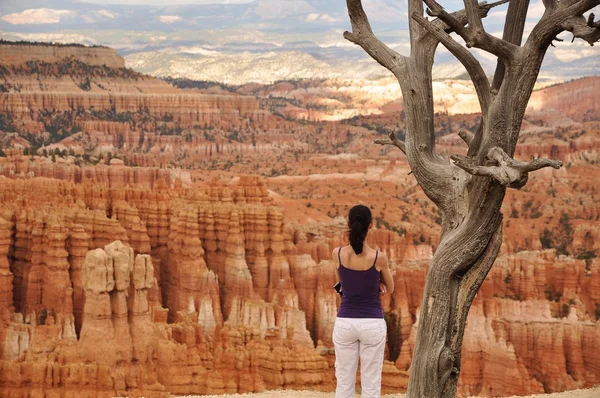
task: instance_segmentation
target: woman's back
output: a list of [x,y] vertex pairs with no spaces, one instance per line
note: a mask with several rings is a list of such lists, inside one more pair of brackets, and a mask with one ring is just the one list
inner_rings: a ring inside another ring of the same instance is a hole
[[360,255],[355,254],[351,247],[347,247],[338,249],[338,256],[339,264],[338,271],[342,288],[342,298],[340,307],[337,316],[341,318],[383,318],[380,299],[380,275],[377,266],[377,260],[379,256],[379,252],[371,249],[367,252]]
[[[387,329],[380,303],[380,292],[393,291],[393,281],[386,255],[370,248],[365,241],[369,230],[373,227],[371,210],[365,205],[356,205],[351,208],[348,215],[349,239],[351,245],[332,250],[332,256],[341,285],[342,300],[336,319],[332,336],[336,357],[335,372],[337,381],[336,390],[336,398],[354,398],[355,394],[356,374],[359,358],[361,366],[361,388],[363,397],[380,398],[382,368],[386,342]],[[383,282],[380,287],[380,276]]]

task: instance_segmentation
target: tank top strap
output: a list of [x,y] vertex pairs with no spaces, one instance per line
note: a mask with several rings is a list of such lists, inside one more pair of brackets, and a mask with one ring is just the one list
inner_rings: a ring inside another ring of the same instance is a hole
[[372,267],[375,267],[376,265],[376,263],[378,259],[378,249],[376,252],[376,256],[373,264]]
[[339,247],[338,254],[338,259],[339,265],[342,265],[341,258],[340,254],[341,252],[342,247]]

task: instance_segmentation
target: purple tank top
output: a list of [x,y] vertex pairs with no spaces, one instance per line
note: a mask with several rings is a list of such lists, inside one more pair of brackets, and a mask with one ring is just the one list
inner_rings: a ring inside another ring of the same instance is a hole
[[355,270],[349,269],[343,266],[340,256],[341,247],[338,252],[338,259],[340,265],[338,269],[343,295],[342,293],[341,304],[336,317],[347,318],[383,318],[383,313],[381,305],[379,289],[380,283],[380,274],[376,267],[378,255],[377,250],[375,260],[372,266],[367,270]]

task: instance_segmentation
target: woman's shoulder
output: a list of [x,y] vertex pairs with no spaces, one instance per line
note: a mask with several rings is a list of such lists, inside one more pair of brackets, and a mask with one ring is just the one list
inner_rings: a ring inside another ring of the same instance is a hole
[[342,254],[345,247],[349,247],[347,246],[338,246],[340,247],[335,247],[332,251],[332,259],[337,266],[339,267],[341,254]]
[[337,246],[339,247],[335,247],[332,251],[332,257],[338,258],[337,257],[340,252],[343,253],[344,249],[345,248],[350,246]]
[[377,251],[376,258],[377,256],[376,265],[376,269],[380,271],[381,271],[382,268],[389,267],[388,263],[388,259],[387,256],[384,251],[378,250]]

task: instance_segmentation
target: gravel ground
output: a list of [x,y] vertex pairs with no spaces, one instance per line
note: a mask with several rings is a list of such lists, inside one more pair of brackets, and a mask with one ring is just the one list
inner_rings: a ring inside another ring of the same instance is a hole
[[[305,391],[277,390],[263,393],[249,394],[216,395],[204,396],[184,396],[188,398],[235,398],[239,397],[252,398],[285,398],[289,397],[300,398],[334,398],[335,394],[333,393],[329,393]],[[600,387],[596,387],[592,389],[567,391],[560,393],[533,395],[526,397],[519,397],[515,396],[510,398],[600,398]],[[405,394],[392,394],[381,396],[387,398],[405,398]],[[360,398],[360,394],[356,394],[356,398]]]

